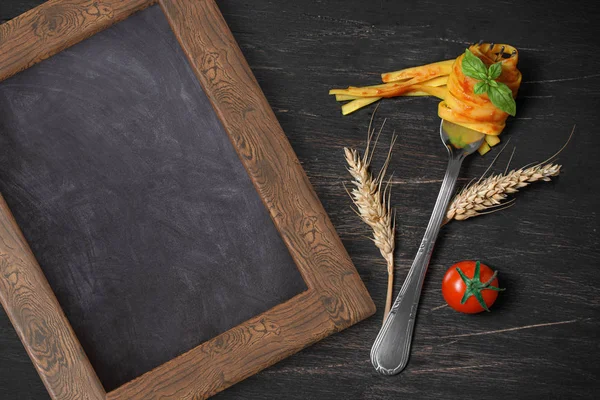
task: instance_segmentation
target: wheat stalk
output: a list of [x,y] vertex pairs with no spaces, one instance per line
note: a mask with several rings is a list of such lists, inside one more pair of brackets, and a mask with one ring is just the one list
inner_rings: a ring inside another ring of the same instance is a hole
[[[453,220],[462,221],[473,217],[498,211],[511,206],[513,200],[503,203],[509,195],[516,193],[522,188],[538,181],[547,182],[560,174],[561,165],[554,163],[555,159],[567,146],[573,137],[576,126],[575,124],[566,142],[554,155],[546,160],[531,166],[531,164],[518,169],[508,172],[508,164],[503,174],[492,175],[484,178],[506,147],[507,143],[493,160],[488,168],[477,182],[471,182],[456,195],[448,207],[443,225]],[[515,152],[513,148],[513,152],[508,161],[509,166]]]
[[[553,155],[545,161],[508,172],[508,164],[504,173],[494,175],[484,178],[488,171],[494,164],[506,146],[500,152],[495,158],[479,180],[466,186],[454,197],[447,210],[443,225],[452,220],[465,220],[476,216],[495,212],[510,206],[512,201],[504,202],[510,195],[518,192],[522,188],[539,181],[550,181],[552,177],[558,176],[562,166],[553,162],[556,158],[566,147],[574,135],[576,126],[574,126],[565,144]],[[515,150],[508,161],[509,165]]]
[[377,176],[373,176],[370,169],[371,159],[385,122],[381,126],[372,148],[371,144],[375,131],[371,129],[373,116],[369,125],[366,148],[362,157],[356,149],[344,148],[345,156],[349,171],[353,179],[352,183],[354,187],[349,193],[356,207],[356,212],[359,216],[373,231],[373,240],[387,264],[388,278],[388,286],[384,316],[384,320],[391,308],[393,288],[395,237],[395,215],[392,210],[390,202],[391,190],[391,178],[384,183],[385,178],[391,157],[391,152],[397,137],[393,135],[387,157]]
[[544,163],[525,168],[518,169],[502,174],[492,175],[486,178],[470,184],[461,190],[454,198],[447,210],[445,224],[451,220],[463,220],[490,212],[497,211],[510,194],[517,193],[519,189],[538,181],[549,181],[560,173],[561,165],[553,163]]

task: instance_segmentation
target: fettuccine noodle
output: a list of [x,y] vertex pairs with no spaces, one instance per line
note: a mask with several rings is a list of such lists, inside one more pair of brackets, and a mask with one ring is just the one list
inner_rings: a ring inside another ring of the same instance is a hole
[[[342,113],[346,115],[383,98],[401,96],[434,96],[441,99],[438,108],[438,115],[443,119],[486,134],[486,141],[479,150],[483,154],[489,150],[489,146],[493,146],[499,142],[498,136],[504,128],[508,114],[495,106],[485,94],[474,94],[474,86],[478,81],[463,74],[462,69],[463,53],[454,60],[449,60],[382,74],[383,84],[363,87],[349,87],[345,89],[332,89],[329,93],[336,96],[337,101],[350,101],[342,106]],[[518,52],[514,47],[505,44],[479,43],[469,47],[470,51],[488,67],[494,63],[501,62],[502,72],[496,81],[506,84],[511,90],[515,98],[521,82],[521,74],[517,68]]]

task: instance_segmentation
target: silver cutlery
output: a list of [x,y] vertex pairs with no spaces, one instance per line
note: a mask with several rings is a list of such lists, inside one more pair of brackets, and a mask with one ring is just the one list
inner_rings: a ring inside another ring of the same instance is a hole
[[441,139],[449,154],[449,159],[446,173],[425,233],[415,258],[404,283],[375,341],[371,351],[371,361],[376,370],[383,375],[396,375],[406,367],[409,357],[413,331],[421,290],[435,243],[463,161],[469,155],[476,151],[483,141],[485,135],[470,129],[442,120],[440,127]]

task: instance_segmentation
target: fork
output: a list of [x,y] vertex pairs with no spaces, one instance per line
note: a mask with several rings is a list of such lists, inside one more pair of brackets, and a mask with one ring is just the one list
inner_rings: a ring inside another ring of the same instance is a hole
[[371,349],[371,361],[377,372],[386,375],[395,375],[402,371],[407,365],[410,353],[410,349],[417,310],[424,279],[438,234],[463,161],[469,155],[479,148],[483,141],[485,135],[473,130],[442,120],[440,127],[441,139],[449,154],[449,159],[445,176],[426,230],[415,258],[404,283]]

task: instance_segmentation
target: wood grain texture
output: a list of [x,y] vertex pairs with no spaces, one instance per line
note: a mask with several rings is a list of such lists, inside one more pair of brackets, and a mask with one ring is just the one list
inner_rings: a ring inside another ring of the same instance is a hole
[[157,0],[51,0],[39,6],[0,26],[0,81],[49,57],[109,26],[154,3]]
[[54,399],[104,399],[106,394],[62,310],[4,200],[0,194],[0,300],[48,391]]
[[[518,118],[511,118],[502,140],[512,140],[495,171],[502,171],[514,145],[517,149],[512,165],[517,166],[548,157],[563,144],[574,123],[578,124],[576,135],[559,160],[565,169],[554,183],[534,185],[518,194],[516,204],[509,210],[447,225],[441,232],[424,285],[409,367],[399,376],[385,379],[375,373],[369,361],[369,349],[381,325],[382,306],[375,317],[325,339],[216,395],[215,399],[231,400],[382,399],[593,399],[600,390],[599,354],[600,304],[597,289],[600,284],[599,197],[600,137],[597,133],[600,85],[596,66],[600,63],[600,46],[595,35],[600,9],[598,2],[582,1],[523,2],[515,0],[483,3],[473,0],[460,0],[451,5],[439,0],[376,1],[350,0],[274,2],[269,0],[218,0],[221,11],[336,229],[377,305],[384,305],[386,289],[385,265],[368,237],[368,231],[349,208],[351,203],[341,184],[348,180],[341,147],[362,147],[372,107],[342,118],[338,104],[325,93],[333,86],[373,84],[379,80],[379,73],[453,57],[461,53],[468,44],[481,39],[512,43],[520,50],[520,68],[525,78],[517,98]],[[436,99],[397,99],[381,103],[376,123],[388,118],[381,141],[389,140],[393,129],[400,135],[390,169],[395,172],[393,202],[398,211],[396,292],[404,279],[424,231],[447,164],[437,133]],[[444,306],[439,283],[451,262],[480,257],[499,270],[500,283],[507,287],[489,315],[461,316]],[[48,398],[7,318],[0,314],[0,397],[7,400]],[[459,186],[482,173],[498,150],[488,156],[468,158],[461,174]],[[0,2],[0,19],[9,20],[43,0],[7,0]],[[375,154],[375,166],[382,164],[384,154]],[[479,387],[476,394],[465,393],[465,387]]]
[[[162,1],[161,3],[173,30],[224,127],[257,191],[261,197],[308,287],[307,291],[166,363],[108,394],[110,399],[201,398],[211,395],[333,333],[341,330],[373,314],[375,309],[372,301],[299,163],[293,151],[216,6],[213,1]],[[18,43],[19,34],[9,30],[2,37],[17,46],[10,48],[4,60],[10,71],[16,72],[31,65],[27,58],[17,57],[21,48],[27,48],[27,43]],[[59,39],[52,42],[56,49],[82,38],[81,31],[91,33],[101,25],[99,20],[87,25],[76,25],[75,32],[58,30]],[[87,3],[72,4],[68,1],[52,3],[58,20],[87,7]],[[45,24],[29,40],[35,42],[34,47],[47,48],[46,38],[52,36],[53,26]],[[37,24],[21,16],[13,24]],[[65,319],[62,328],[72,329]],[[72,351],[70,346],[60,351]],[[30,33],[25,27],[22,32]]]
[[282,304],[214,338],[107,394],[107,399],[115,400],[128,399],[197,399],[209,397],[243,379],[329,335],[335,328],[327,312],[322,306],[321,299],[315,292],[309,290]]

